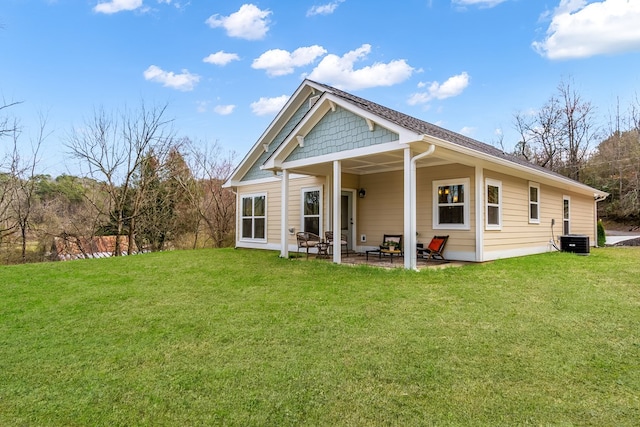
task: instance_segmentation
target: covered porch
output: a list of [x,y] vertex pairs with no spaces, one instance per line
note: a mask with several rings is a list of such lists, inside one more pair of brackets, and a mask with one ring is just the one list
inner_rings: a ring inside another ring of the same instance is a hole
[[[340,230],[340,234],[345,234],[349,244],[349,253],[345,254],[340,239],[334,239],[328,258],[335,263],[368,264],[417,270],[428,265],[418,255],[418,244],[428,245],[433,235],[446,234],[448,230],[434,229],[431,223],[433,213],[432,180],[418,180],[418,171],[432,170],[436,177],[441,170],[449,170],[449,175],[482,175],[482,169],[461,162],[462,156],[437,145],[433,138],[423,137],[411,143],[394,142],[296,160],[282,161],[275,169],[281,178],[281,200],[289,200],[292,176],[310,176],[319,178],[323,185],[318,191],[320,201],[316,232],[323,239],[325,231]],[[391,260],[385,257],[366,260],[366,252],[382,244],[384,234],[402,234],[402,256]],[[282,203],[281,208],[281,257],[289,257],[289,243],[293,233],[305,230],[304,218],[300,223],[300,229],[294,230],[290,225],[295,214],[289,203]],[[467,261],[480,261],[474,246],[473,253]],[[475,194],[476,201],[482,200],[482,194]],[[455,172],[461,167],[465,168],[465,172]],[[467,229],[464,233],[468,236],[471,231]],[[464,211],[469,215],[469,207]],[[481,214],[482,209],[474,209]],[[469,204],[470,195],[466,195]]]

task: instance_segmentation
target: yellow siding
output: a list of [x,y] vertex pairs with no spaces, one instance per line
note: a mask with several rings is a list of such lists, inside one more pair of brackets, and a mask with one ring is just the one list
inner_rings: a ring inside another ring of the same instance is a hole
[[[474,227],[475,221],[474,172],[473,168],[461,165],[448,165],[435,167],[417,169],[417,221],[418,241],[427,244],[434,235],[443,234],[449,235],[450,239],[447,245],[447,250],[459,252],[475,252],[475,240]],[[368,237],[366,242],[361,244],[369,246],[375,246],[380,244],[384,234],[404,234],[404,191],[403,170],[385,173],[360,176],[360,186],[366,189],[366,197],[358,200],[357,236],[364,234]],[[468,191],[470,215],[470,230],[433,230],[433,220],[432,205],[433,201],[432,184],[434,180],[458,179],[460,178],[470,178],[470,187]]]
[[[589,235],[592,242],[594,231],[594,203],[591,197],[567,192],[557,188],[544,185],[540,185],[540,223],[529,223],[529,181],[485,170],[485,177],[501,181],[502,185],[502,230],[484,230],[484,247],[485,255],[490,259],[511,256],[518,253],[532,253],[545,251],[551,249],[550,241],[555,238],[557,243],[562,231],[562,221],[563,195],[569,195],[571,200],[571,232]],[[556,220],[552,233],[551,219]]]

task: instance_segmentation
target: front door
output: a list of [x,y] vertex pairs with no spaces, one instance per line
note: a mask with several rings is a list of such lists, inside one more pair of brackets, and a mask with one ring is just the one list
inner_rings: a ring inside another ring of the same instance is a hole
[[353,211],[354,213],[353,204],[354,197],[353,192],[349,191],[341,191],[341,234],[346,235],[348,244],[347,246],[349,251],[353,250],[354,245],[353,244]]

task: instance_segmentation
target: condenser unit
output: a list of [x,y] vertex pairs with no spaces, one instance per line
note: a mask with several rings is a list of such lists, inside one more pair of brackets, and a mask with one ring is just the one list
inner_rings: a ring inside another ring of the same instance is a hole
[[581,255],[588,255],[590,251],[589,236],[583,235],[577,235],[572,234],[568,235],[564,235],[560,236],[561,249],[562,251],[575,253]]

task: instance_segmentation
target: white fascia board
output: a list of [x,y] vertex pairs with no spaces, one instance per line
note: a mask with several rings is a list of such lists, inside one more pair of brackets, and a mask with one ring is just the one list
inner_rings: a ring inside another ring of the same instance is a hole
[[399,143],[396,141],[380,144],[349,150],[336,152],[310,158],[297,160],[289,162],[283,162],[280,166],[285,169],[305,167],[322,163],[331,162],[338,160],[342,160],[361,157],[374,154],[378,154],[393,151],[409,147],[409,145],[404,143]]
[[[283,176],[280,175],[275,175],[268,178],[263,178],[247,181],[234,182],[233,187],[239,188],[245,186],[256,185],[276,182],[280,182]],[[297,173],[289,173],[289,179],[291,180],[304,178],[308,178],[310,176],[306,175]]]
[[[499,166],[507,170],[509,175],[518,176],[533,181],[552,183],[556,186],[561,183],[569,186],[575,191],[596,197],[606,197],[607,193],[596,189],[566,177],[558,176],[531,168],[497,157],[478,151],[457,145],[442,139],[428,135],[424,135],[422,139],[435,145],[472,157],[474,161],[469,163],[479,164],[475,159]],[[495,169],[499,172],[501,170]]]

